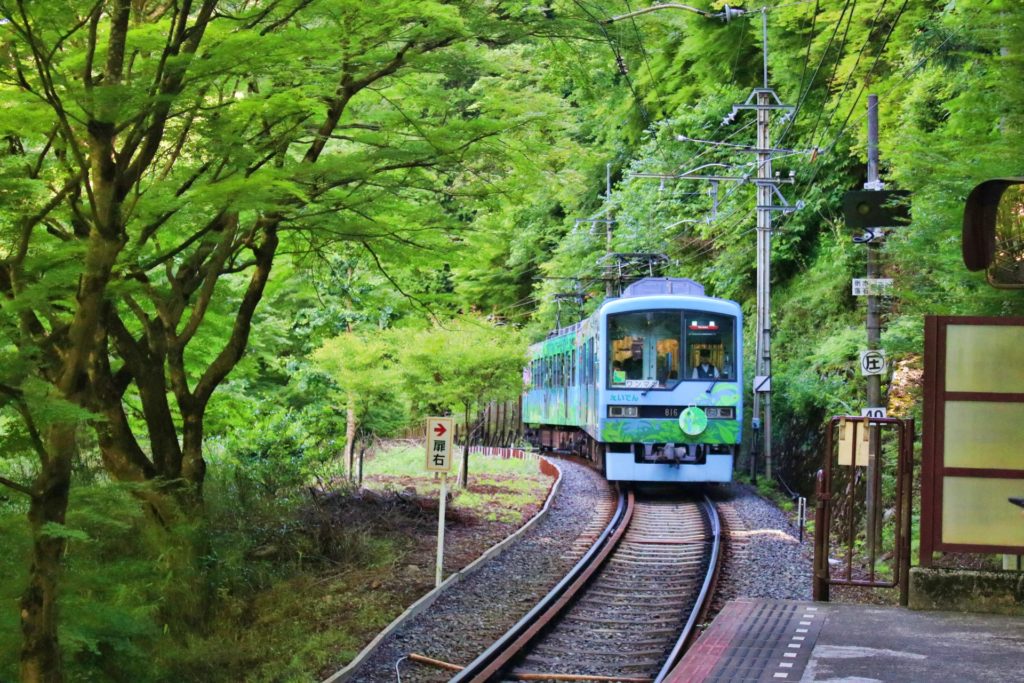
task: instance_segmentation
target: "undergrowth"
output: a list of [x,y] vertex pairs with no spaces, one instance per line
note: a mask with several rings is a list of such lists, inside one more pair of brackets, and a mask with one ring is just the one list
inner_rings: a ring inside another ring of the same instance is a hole
[[[439,483],[422,470],[422,449],[401,449],[373,457],[370,474],[403,473],[403,490],[387,484],[375,490],[357,490],[342,481],[328,489],[298,485],[262,468],[255,479],[239,457],[210,459],[201,510],[176,509],[172,497],[145,486],[113,483],[96,466],[77,469],[64,534],[69,539],[61,578],[60,635],[67,681],[150,683],[160,681],[309,681],[328,666],[347,661],[378,631],[406,607],[405,597],[378,588],[414,546],[413,533],[434,528],[437,511],[429,507]],[[20,637],[17,604],[26,583],[30,549],[25,502],[9,495],[0,500],[0,576],[0,681],[17,680]],[[453,490],[452,519],[466,509],[484,519],[520,522],[516,507],[541,498],[549,480],[536,473],[536,463],[474,457],[470,491]],[[162,501],[162,518],[183,521],[161,524],[146,508],[155,495]]]
[[[387,529],[388,517],[376,521],[368,515],[337,516],[346,506],[336,502],[352,496],[350,489],[315,498],[302,488],[270,496],[245,494],[246,505],[240,505],[236,472],[211,467],[204,494],[204,507],[196,521],[163,526],[148,514],[140,496],[145,490],[99,479],[75,484],[64,533],[69,540],[61,578],[60,639],[68,681],[255,681],[310,680],[311,673],[341,652],[358,649],[361,635],[326,626],[338,611],[374,623],[387,623],[373,615],[392,610],[386,595],[374,596],[361,589],[362,574],[390,566],[402,553],[405,540]],[[24,507],[8,500],[0,511],[0,535],[4,540],[4,552],[0,554],[0,605],[0,681],[17,680],[20,639],[17,604],[26,583],[30,545]]]

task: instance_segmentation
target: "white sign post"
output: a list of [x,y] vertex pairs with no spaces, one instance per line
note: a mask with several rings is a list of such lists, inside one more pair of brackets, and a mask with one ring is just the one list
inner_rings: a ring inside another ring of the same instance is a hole
[[447,487],[447,476],[452,467],[452,444],[453,422],[452,418],[438,417],[428,417],[426,426],[427,430],[426,447],[426,471],[439,472],[441,476],[435,578],[435,586],[440,586],[442,581],[443,567],[444,525],[446,509]]

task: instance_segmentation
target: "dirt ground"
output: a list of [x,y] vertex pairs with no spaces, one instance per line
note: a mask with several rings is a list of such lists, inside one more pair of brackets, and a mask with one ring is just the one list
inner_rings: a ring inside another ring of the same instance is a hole
[[[337,612],[331,627],[347,630],[354,641],[364,646],[405,609],[435,587],[438,504],[437,495],[420,495],[417,490],[424,480],[410,477],[367,477],[365,488],[357,494],[362,508],[371,507],[400,508],[401,514],[384,514],[387,536],[401,538],[403,551],[390,567],[350,574],[346,577],[350,592],[372,595],[376,610],[372,619],[359,618],[357,610]],[[466,567],[490,548],[505,539],[538,513],[546,501],[550,485],[534,497],[516,496],[481,500],[476,497],[472,507],[459,503],[460,492],[450,495],[446,508],[444,548],[444,578]],[[472,478],[465,492],[487,497],[499,496],[512,490],[503,488],[501,483],[518,479],[517,475],[488,475],[486,484],[474,484]],[[337,668],[336,664],[320,672],[321,677],[330,676]]]

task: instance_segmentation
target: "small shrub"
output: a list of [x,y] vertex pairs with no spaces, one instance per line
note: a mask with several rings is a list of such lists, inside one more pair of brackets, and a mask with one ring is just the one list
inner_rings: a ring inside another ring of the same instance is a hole
[[327,454],[316,447],[309,437],[306,426],[296,413],[289,411],[280,411],[265,415],[256,415],[254,423],[234,432],[222,442],[224,464],[234,468],[234,476],[240,503],[245,504],[251,502],[254,495],[273,496],[284,490],[298,488],[307,482],[315,466],[326,458]]

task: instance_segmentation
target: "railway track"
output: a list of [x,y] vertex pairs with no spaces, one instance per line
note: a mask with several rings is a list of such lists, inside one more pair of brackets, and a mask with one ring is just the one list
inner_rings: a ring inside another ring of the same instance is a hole
[[632,492],[620,496],[619,507],[591,550],[546,598],[497,642],[451,679],[458,683],[507,680],[648,682],[662,680],[678,660],[710,596],[719,555],[719,525],[714,507],[708,500],[637,500]]

